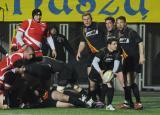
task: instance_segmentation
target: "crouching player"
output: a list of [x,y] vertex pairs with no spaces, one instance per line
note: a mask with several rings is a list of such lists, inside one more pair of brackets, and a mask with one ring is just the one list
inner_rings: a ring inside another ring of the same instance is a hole
[[114,90],[112,80],[113,76],[117,74],[117,72],[120,72],[121,68],[121,56],[119,51],[117,51],[117,47],[118,43],[117,39],[116,39],[112,38],[114,39],[109,39],[107,43],[107,46],[98,53],[97,54],[94,58],[94,59],[92,63],[92,69],[90,74],[89,77],[90,80],[95,83],[102,83],[101,91],[101,95],[100,100],[101,102],[105,103],[105,95],[107,92],[107,98],[108,98],[106,106],[107,111],[108,110],[115,110],[115,109],[112,105],[112,101],[114,94]]
[[27,60],[31,60],[34,56],[34,49],[32,47],[28,46],[24,49],[20,50],[19,51],[12,54],[8,56],[3,58],[0,62],[0,95],[1,99],[0,99],[1,101],[0,106],[1,104],[1,108],[3,108],[3,100],[5,91],[9,90],[11,88],[12,84],[15,79],[15,73],[17,73],[18,72],[16,68],[15,69],[13,65],[15,65],[19,63],[23,63]]

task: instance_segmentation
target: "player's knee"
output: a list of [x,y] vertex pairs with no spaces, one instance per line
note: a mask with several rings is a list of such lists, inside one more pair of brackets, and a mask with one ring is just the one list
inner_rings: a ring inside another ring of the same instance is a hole
[[89,91],[94,91],[95,89],[95,85],[90,85],[89,89],[91,90]]
[[66,81],[68,80],[59,80],[58,83],[59,86],[66,86],[68,82]]

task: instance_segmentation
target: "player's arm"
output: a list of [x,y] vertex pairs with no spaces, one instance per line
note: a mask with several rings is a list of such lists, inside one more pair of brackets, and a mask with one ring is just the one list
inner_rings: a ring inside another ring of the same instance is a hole
[[24,33],[26,30],[29,24],[28,20],[27,20],[23,22],[18,30],[16,34],[16,40],[18,45],[19,43],[22,47],[26,45],[25,44],[22,38],[23,38]]
[[86,42],[83,30],[83,28],[81,28],[80,37],[80,41],[77,54],[76,56],[76,60],[79,61],[81,57],[81,52],[84,50],[85,46],[85,42]]
[[93,60],[92,65],[95,69],[100,75],[102,77],[103,76],[103,72],[100,67],[99,65],[100,59],[100,58],[95,56]]
[[120,65],[120,60],[114,60],[114,62],[113,71],[112,69],[113,73],[117,73],[118,69]]
[[73,49],[68,41],[65,37],[64,35],[63,37],[64,39],[63,44],[66,49],[70,54],[71,55],[74,57],[75,57],[75,53]]
[[46,23],[46,28],[44,32],[44,36],[43,34],[44,38],[46,38],[49,45],[52,51],[52,57],[55,58],[56,58],[57,55],[54,42],[51,35],[49,31],[49,29]]
[[141,42],[138,44],[139,50],[139,57],[140,55],[139,62],[140,64],[144,64],[145,61],[144,50],[143,42]]
[[118,50],[115,56],[113,68],[112,72],[115,74],[116,74],[120,66],[121,61],[122,59],[121,60],[122,56],[121,58],[121,52],[119,51]]
[[54,42],[51,35],[47,37],[47,41],[52,51],[52,57],[55,58],[56,58],[57,55],[55,47]]
[[78,62],[79,60],[79,59],[81,56],[81,52],[84,50],[85,46],[85,42],[83,41],[81,41],[79,45],[79,46],[76,58]]
[[23,36],[23,32],[19,31],[18,31],[16,35],[16,37],[17,43],[18,43],[23,47],[25,44],[22,39]]
[[139,60],[139,64],[144,64],[145,60],[144,51],[143,40],[139,35],[137,32],[133,31],[132,35],[135,40],[137,45],[138,45],[139,51],[139,57],[140,55]]

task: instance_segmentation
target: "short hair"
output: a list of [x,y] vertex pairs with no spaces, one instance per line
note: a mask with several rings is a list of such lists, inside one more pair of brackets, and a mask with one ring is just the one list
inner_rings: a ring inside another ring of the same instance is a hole
[[116,42],[118,43],[119,42],[117,38],[112,38],[107,40],[107,45],[110,44],[115,41]]
[[122,21],[126,22],[126,17],[124,16],[120,16],[116,18],[116,22],[118,20],[124,20]]
[[105,23],[107,20],[111,20],[111,21],[114,25],[115,21],[115,19],[114,18],[110,16],[110,17],[105,18]]
[[35,8],[32,12],[32,18],[34,18],[34,16],[38,14],[38,15],[42,16],[42,13],[40,9]]
[[86,13],[82,14],[82,18],[85,16],[89,16],[91,19],[92,21],[92,16],[90,12],[84,12]]
[[57,30],[56,31],[56,34],[60,34],[59,33],[58,27],[54,25],[54,26],[49,27],[49,32],[53,29]]

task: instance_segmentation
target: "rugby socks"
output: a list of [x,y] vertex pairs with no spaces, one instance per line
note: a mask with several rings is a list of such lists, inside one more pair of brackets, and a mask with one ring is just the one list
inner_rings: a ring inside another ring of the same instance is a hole
[[108,88],[108,86],[104,84],[103,83],[101,90],[101,94],[100,101],[104,103],[105,103],[105,98]]
[[102,91],[101,92],[102,86],[98,85],[96,87],[96,93],[98,97],[101,97]]
[[91,97],[95,102],[97,100],[96,95],[96,91],[94,90],[95,91],[90,91],[89,89],[87,99],[88,101]]
[[69,96],[69,98],[68,102],[76,106],[81,107],[86,107],[86,104],[77,98],[73,97],[74,96]]
[[140,100],[140,96],[138,87],[136,83],[133,83],[131,86],[131,88],[136,99],[136,102],[138,103],[142,102]]
[[126,86],[125,88],[124,86],[125,98],[126,102],[127,101],[131,108],[132,106],[133,108],[133,104],[131,92],[131,87],[130,86]]
[[107,92],[107,100],[108,98],[107,102],[107,106],[108,105],[112,104],[112,102],[114,94],[114,88],[110,87],[108,87]]

